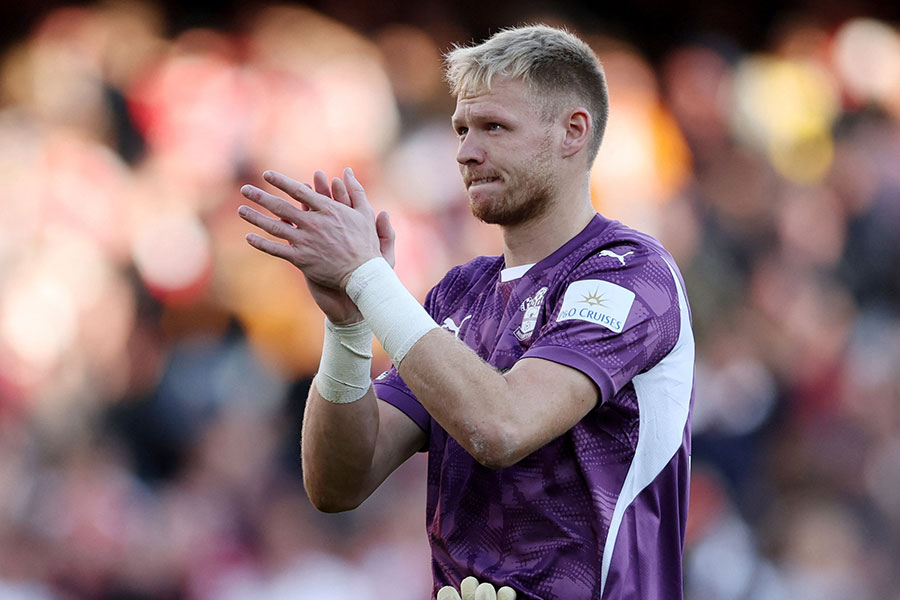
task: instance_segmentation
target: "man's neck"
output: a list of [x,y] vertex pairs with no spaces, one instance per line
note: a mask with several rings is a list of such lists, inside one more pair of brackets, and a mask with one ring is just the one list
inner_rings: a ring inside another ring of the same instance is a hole
[[535,263],[550,255],[584,229],[596,213],[590,202],[589,190],[586,186],[578,193],[581,197],[576,203],[570,199],[556,203],[542,215],[520,225],[502,227],[505,266],[509,267]]

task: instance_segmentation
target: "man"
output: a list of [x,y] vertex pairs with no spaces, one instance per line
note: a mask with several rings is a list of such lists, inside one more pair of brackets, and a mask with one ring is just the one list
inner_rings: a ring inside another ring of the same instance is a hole
[[[600,144],[608,110],[605,77],[593,52],[575,36],[544,25],[503,30],[482,44],[449,52],[447,74],[458,101],[451,121],[459,139],[458,162],[474,216],[502,227],[504,255],[479,258],[451,270],[429,293],[423,309],[393,274],[393,232],[385,214],[375,217],[361,185],[350,169],[330,183],[317,171],[311,188],[270,170],[263,178],[302,204],[304,209],[255,187],[245,185],[241,193],[275,215],[273,219],[242,205],[241,217],[286,243],[248,234],[250,245],[299,266],[327,319],[322,361],[307,403],[302,442],[304,482],[313,504],[325,511],[354,509],[396,468],[419,449],[429,452],[427,516],[435,587],[458,586],[469,575],[494,586],[508,586],[522,599],[681,599],[681,562],[687,509],[694,346],[683,285],[672,258],[654,239],[594,213],[589,194],[589,171]],[[372,331],[393,360],[394,368],[369,382]]]

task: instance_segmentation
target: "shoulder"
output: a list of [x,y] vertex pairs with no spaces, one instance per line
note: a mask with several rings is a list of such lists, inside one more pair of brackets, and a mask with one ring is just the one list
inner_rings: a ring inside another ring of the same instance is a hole
[[[666,313],[677,314],[679,305],[679,287],[683,287],[678,269],[670,253],[653,237],[612,221],[600,234],[590,239],[568,258],[568,268],[558,274],[555,283],[555,299],[564,305],[562,310],[571,311],[575,306],[580,307],[586,302],[597,307],[620,308],[616,322],[625,327],[626,316],[630,316],[629,320],[642,315],[646,318],[660,317]],[[639,306],[635,312],[631,310],[633,305]]]
[[441,304],[458,297],[463,296],[480,287],[483,282],[494,282],[503,264],[502,256],[479,256],[463,264],[455,266],[449,270],[445,276],[432,288],[428,295],[428,301]]
[[664,283],[674,291],[675,282],[673,275],[678,278],[678,271],[674,259],[658,240],[649,235],[630,228],[616,221],[610,221],[597,235],[592,236],[565,258],[566,267],[559,273],[562,284],[593,276],[599,276],[610,281],[627,287],[647,279]]

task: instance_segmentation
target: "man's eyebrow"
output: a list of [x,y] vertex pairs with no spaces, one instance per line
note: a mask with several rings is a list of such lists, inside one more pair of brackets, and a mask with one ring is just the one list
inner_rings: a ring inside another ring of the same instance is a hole
[[[471,109],[468,113],[468,120],[475,122],[502,120],[507,121],[511,118],[506,112],[499,108],[495,107],[486,107],[482,109]],[[463,121],[463,117],[454,114],[451,118],[451,121],[454,125]]]

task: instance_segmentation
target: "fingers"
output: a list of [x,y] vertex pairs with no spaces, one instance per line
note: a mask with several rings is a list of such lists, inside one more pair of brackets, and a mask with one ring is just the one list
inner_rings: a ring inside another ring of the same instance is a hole
[[[299,223],[303,218],[303,211],[283,199],[262,190],[252,185],[245,185],[241,187],[241,194],[248,199],[264,207],[273,214],[290,223]],[[243,206],[239,210],[239,214],[244,217],[242,211]],[[307,193],[312,193],[307,187]]]
[[352,207],[352,201],[349,195],[346,185],[342,179],[335,177],[332,181],[332,198],[341,203]]
[[435,600],[516,600],[516,591],[508,586],[503,586],[497,591],[492,584],[487,582],[481,583],[473,576],[467,576],[460,584],[460,592],[458,592],[451,586],[445,586],[439,590]]
[[387,212],[383,211],[378,214],[376,221],[376,231],[379,239],[380,249],[382,255],[392,267],[395,265],[395,232],[390,222],[389,216]]
[[372,210],[367,199],[366,193],[362,185],[356,178],[351,168],[347,167],[343,173],[343,180],[348,192],[353,208],[371,211]]
[[291,262],[290,246],[285,245],[265,238],[257,234],[251,233],[245,236],[246,241],[252,246],[257,249],[268,254]]
[[279,219],[270,218],[247,206],[239,206],[238,213],[240,217],[264,231],[274,236],[290,242],[296,242],[299,231],[294,226],[291,221],[283,217]]
[[479,584],[478,580],[473,576],[469,576],[462,580],[460,584],[460,589],[462,597],[462,600],[474,600],[475,596],[475,592]]
[[456,589],[451,586],[444,586],[437,592],[436,600],[461,600],[460,596]]
[[497,600],[516,600],[516,594],[515,590],[507,586],[502,586],[497,592]]
[[477,586],[474,596],[474,600],[497,600],[497,594],[492,584],[485,582]]
[[[266,181],[284,192],[310,209],[318,211],[327,208],[329,198],[352,207],[372,211],[364,189],[349,167],[344,170],[344,179],[334,178],[330,187],[325,173],[321,171],[314,172],[313,186],[301,183],[276,171],[264,170],[263,177]],[[276,205],[279,201],[288,207],[298,210],[283,200],[252,185],[246,185],[241,188],[242,194],[249,199],[259,203],[279,216],[292,222],[297,222],[294,218],[274,211],[272,207],[287,213],[285,208]]]
[[[296,200],[304,204],[313,210],[323,210],[327,205],[329,199],[297,181],[276,171],[268,170],[263,172],[263,177],[268,183],[281,190]],[[243,186],[248,187],[253,188],[253,186]]]
[[333,197],[330,190],[327,177],[323,171],[318,170],[314,172],[313,182],[314,186],[313,189],[318,193],[324,196]]

